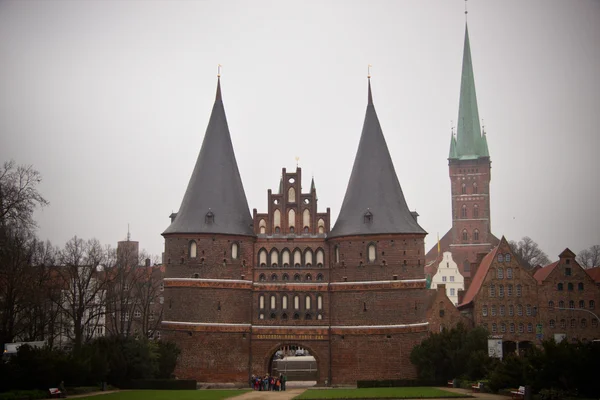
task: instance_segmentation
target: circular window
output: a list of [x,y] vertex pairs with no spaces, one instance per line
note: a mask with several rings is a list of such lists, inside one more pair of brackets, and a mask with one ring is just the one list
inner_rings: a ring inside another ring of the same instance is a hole
[[291,184],[295,183],[295,179],[292,177],[290,178],[289,179],[289,183],[293,183]]
[[304,199],[304,204],[310,204],[310,200],[308,199]]

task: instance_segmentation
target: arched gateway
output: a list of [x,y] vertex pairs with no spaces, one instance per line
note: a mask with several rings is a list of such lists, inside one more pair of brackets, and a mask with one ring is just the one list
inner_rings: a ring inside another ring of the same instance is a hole
[[319,381],[319,355],[308,347],[298,343],[283,343],[271,350],[267,355],[264,361],[266,367],[265,371],[274,376],[278,376],[282,374],[286,375],[288,381]]
[[252,354],[253,356],[251,374],[263,376],[266,374],[278,375],[283,372],[287,377],[288,381],[316,381],[316,385],[324,385],[330,381],[329,374],[329,348],[327,340],[304,341],[292,340],[288,341],[276,340],[253,340],[252,347]]

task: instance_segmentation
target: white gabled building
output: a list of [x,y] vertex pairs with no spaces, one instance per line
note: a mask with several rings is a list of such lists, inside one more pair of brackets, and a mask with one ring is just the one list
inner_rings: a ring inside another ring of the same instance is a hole
[[457,265],[453,260],[451,252],[444,252],[442,259],[438,266],[436,274],[432,278],[431,285],[431,289],[436,289],[438,284],[446,284],[446,293],[449,299],[456,305],[458,304],[458,290],[464,290],[464,276],[461,274]]

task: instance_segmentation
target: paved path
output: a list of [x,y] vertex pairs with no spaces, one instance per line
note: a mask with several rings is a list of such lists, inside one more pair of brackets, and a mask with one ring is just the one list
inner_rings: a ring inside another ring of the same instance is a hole
[[470,395],[474,396],[475,398],[489,400],[506,400],[510,398],[507,396],[495,394],[487,393],[472,392],[472,390],[459,388],[454,388],[440,387],[440,389],[446,390],[450,392],[463,394]]
[[252,399],[259,400],[263,399],[276,400],[290,400],[304,392],[307,389],[303,388],[297,388],[295,389],[291,389],[284,391],[254,391],[248,392],[242,395],[231,398],[237,400],[248,400]]

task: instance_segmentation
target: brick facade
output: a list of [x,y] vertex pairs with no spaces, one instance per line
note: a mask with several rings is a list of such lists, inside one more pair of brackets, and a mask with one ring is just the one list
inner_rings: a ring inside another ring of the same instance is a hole
[[[560,256],[560,260],[537,271],[534,276],[517,261],[506,239],[502,238],[498,246],[485,256],[478,268],[471,285],[458,308],[467,316],[473,325],[486,327],[490,333],[503,340],[510,351],[540,343],[545,339],[554,338],[561,341],[563,336],[569,340],[590,340],[600,338],[600,330],[597,317],[592,315],[599,300],[600,292],[592,279],[575,261],[575,255],[567,249]],[[558,310],[560,304],[571,310]]]
[[[268,373],[275,352],[285,346],[297,346],[307,349],[317,359],[319,384],[353,384],[359,379],[407,379],[416,377],[416,370],[409,360],[410,350],[429,334],[427,307],[442,300],[431,301],[439,292],[426,290],[423,277],[424,255],[424,234],[393,234],[338,237],[327,240],[326,236],[330,229],[330,214],[318,212],[316,190],[313,184],[309,193],[301,193],[301,168],[293,172],[282,171],[281,193],[268,192],[268,213],[253,212],[255,237],[218,234],[165,234],[166,279],[165,284],[165,308],[162,329],[163,337],[176,342],[183,350],[175,372],[178,377],[196,379],[202,382],[230,382],[245,383],[250,375]],[[446,296],[447,320],[455,319]],[[369,251],[376,253],[370,262]]]

